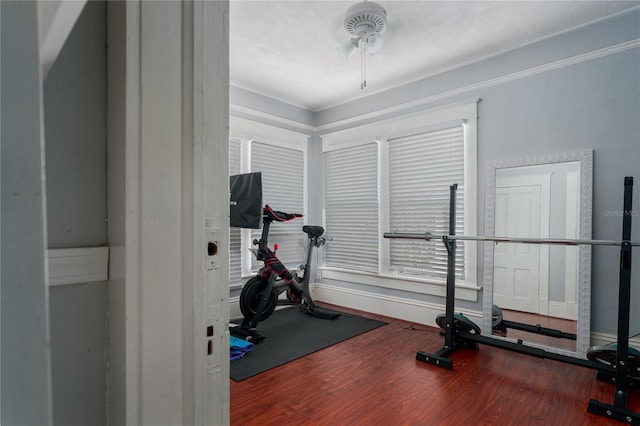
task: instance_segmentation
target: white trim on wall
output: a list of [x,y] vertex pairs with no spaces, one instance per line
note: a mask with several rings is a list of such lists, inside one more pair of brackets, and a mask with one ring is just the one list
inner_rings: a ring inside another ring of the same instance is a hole
[[47,251],[48,258],[49,282],[49,287],[73,284],[106,281],[108,280],[109,248],[105,246],[103,247],[94,247],[51,249]]
[[[321,134],[323,152],[349,147],[362,142],[371,142],[377,139],[387,139],[430,129],[431,125],[441,127],[445,124],[452,123],[452,117],[464,117],[470,120],[477,118],[477,104],[479,99],[475,99],[455,103],[445,106],[409,114],[401,117],[395,117],[330,133]],[[462,122],[457,120],[458,125]]]
[[[612,345],[617,343],[617,334],[613,333],[609,333],[595,332],[592,331],[590,334],[590,346],[597,346]],[[640,347],[640,338],[629,338],[629,346],[636,348]]]
[[[400,276],[395,274],[373,273],[349,270],[342,270],[324,266],[319,267],[322,274],[322,278],[342,281],[385,288],[389,288],[423,294],[446,297],[446,282],[436,282],[418,277],[404,276]],[[456,300],[478,301],[478,293],[482,288],[478,285],[456,284]],[[393,288],[388,284],[391,280],[393,283]]]
[[305,150],[304,151],[306,155],[309,135],[302,133],[292,131],[234,116],[230,116],[229,121],[229,133],[230,137],[235,137],[242,140],[255,140],[261,142],[265,142],[286,148]]
[[[384,295],[367,291],[363,291],[320,283],[315,283],[312,290],[315,299],[323,302],[395,318],[426,325],[436,327],[436,317],[444,312],[444,305],[395,296]],[[482,319],[482,311],[455,308],[457,313],[461,313],[480,325]]]
[[[243,113],[258,118],[266,119],[270,121],[292,127],[296,127],[309,132],[313,132],[316,130],[315,126],[288,119],[275,115],[263,112],[249,107],[238,105],[239,104],[230,103],[230,110],[231,114],[239,113]],[[239,117],[233,117],[234,119]]]

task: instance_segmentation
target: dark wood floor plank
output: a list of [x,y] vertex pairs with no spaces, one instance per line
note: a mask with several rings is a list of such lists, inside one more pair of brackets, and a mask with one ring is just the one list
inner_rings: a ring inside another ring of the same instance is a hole
[[[389,322],[389,324],[240,382],[231,381],[231,425],[471,425],[529,425],[598,426],[612,423],[607,419],[586,412],[589,399],[594,398],[607,403],[613,403],[613,385],[596,381],[594,370],[481,345],[479,350],[464,348],[453,354],[454,370],[446,370],[414,359],[417,351],[435,352],[442,347],[443,339],[437,328],[351,311]],[[629,396],[628,408],[640,412],[640,393],[634,389]]]

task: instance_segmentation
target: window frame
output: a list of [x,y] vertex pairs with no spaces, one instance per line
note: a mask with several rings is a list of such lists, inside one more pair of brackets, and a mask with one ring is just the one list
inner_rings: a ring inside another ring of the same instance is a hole
[[[240,150],[241,158],[240,173],[251,173],[251,146],[254,141],[260,143],[288,149],[301,151],[303,159],[303,211],[301,212],[304,216],[300,222],[300,227],[307,223],[308,209],[308,169],[309,135],[288,130],[238,117],[230,116],[229,121],[229,141],[234,138],[240,140],[241,146]],[[251,229],[241,229],[241,277],[242,285],[248,279],[255,275],[255,271],[252,271],[252,255],[249,249],[254,248],[252,242]],[[230,289],[238,289],[242,286],[230,285]]]
[[[379,227],[378,231],[379,265],[377,274],[320,265],[323,278],[338,280],[430,295],[446,296],[446,280],[403,275],[389,271],[389,240],[383,237],[383,233],[389,231],[389,182],[388,141],[397,138],[436,130],[461,124],[464,129],[464,177],[465,185],[464,202],[465,206],[464,219],[464,235],[477,235],[477,101],[461,103],[409,114],[322,135],[322,153],[338,149],[374,142],[378,143],[379,189],[379,200],[378,207]],[[480,288],[478,281],[478,243],[464,244],[465,256],[465,281],[456,280],[456,298],[464,300],[477,301]]]

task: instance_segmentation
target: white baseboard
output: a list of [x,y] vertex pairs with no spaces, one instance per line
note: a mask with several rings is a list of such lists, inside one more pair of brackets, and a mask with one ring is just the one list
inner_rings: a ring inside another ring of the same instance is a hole
[[[436,327],[436,317],[445,311],[444,305],[393,296],[389,296],[319,283],[315,283],[314,288],[314,298],[318,301],[368,312],[408,321],[419,324]],[[456,313],[462,313],[481,327],[482,323],[482,312],[463,309],[456,309]]]
[[[592,332],[591,335],[591,346],[596,346],[607,345],[611,344],[616,343],[617,339],[617,335],[608,333]],[[640,350],[640,338],[637,337],[629,339],[629,346],[633,347]]]

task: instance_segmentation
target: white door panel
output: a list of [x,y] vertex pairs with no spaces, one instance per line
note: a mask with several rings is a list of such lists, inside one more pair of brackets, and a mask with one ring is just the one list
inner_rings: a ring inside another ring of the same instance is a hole
[[[539,313],[540,274],[540,246],[535,244],[518,244],[500,243],[495,247],[494,256],[494,303],[502,308]],[[496,188],[496,221],[495,230],[496,236],[525,237],[540,237],[540,219],[541,189],[539,185],[529,186],[501,187]]]

